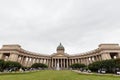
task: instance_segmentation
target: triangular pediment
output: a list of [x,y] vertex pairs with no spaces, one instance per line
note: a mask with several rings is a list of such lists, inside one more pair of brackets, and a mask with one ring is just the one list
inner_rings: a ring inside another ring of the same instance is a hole
[[56,54],[58,55],[54,55],[57,56],[66,56],[62,54]]
[[52,56],[57,57],[68,57],[68,54],[64,53],[55,53],[53,54],[52,55]]

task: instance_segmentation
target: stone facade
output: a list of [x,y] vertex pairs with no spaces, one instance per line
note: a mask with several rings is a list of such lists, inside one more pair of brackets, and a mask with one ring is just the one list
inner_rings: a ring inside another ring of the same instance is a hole
[[15,61],[20,63],[24,66],[28,67],[35,63],[42,63],[47,64],[49,68],[56,68],[56,67],[59,62],[59,66],[62,70],[63,69],[70,67],[68,66],[75,63],[82,63],[86,65],[87,65],[93,62],[98,61],[109,59],[111,59],[120,58],[120,48],[119,44],[100,44],[97,49],[84,53],[82,53],[75,55],[70,55],[66,53],[65,54],[65,49],[61,43],[60,44],[57,48],[57,52],[52,54],[53,55],[44,55],[28,51],[25,50],[21,48],[21,46],[16,44],[12,45],[3,45],[1,49],[0,50],[0,59],[4,59],[6,61]]

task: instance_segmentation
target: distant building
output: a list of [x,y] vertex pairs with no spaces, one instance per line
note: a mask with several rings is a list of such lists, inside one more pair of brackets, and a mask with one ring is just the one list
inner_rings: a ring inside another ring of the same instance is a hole
[[56,51],[58,52],[51,54],[53,55],[44,55],[32,52],[27,51],[23,49],[22,49],[20,45],[3,45],[3,46],[0,50],[0,59],[4,59],[6,61],[15,61],[20,63],[24,66],[30,67],[28,66],[30,66],[34,63],[42,63],[47,64],[49,68],[56,68],[56,67],[59,62],[59,66],[62,70],[63,69],[70,67],[68,66],[75,63],[82,63],[86,65],[87,65],[93,62],[98,61],[109,59],[118,58],[120,58],[120,46],[117,44],[100,44],[98,48],[94,50],[84,53],[82,53],[75,55],[70,55],[66,53],[65,54],[65,49],[61,43],[60,44],[57,48]]

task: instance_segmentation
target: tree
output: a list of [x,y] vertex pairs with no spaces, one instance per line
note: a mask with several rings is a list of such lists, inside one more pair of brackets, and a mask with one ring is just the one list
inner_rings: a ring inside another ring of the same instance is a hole
[[0,71],[3,71],[3,69],[5,61],[4,60],[0,60]]
[[49,67],[45,64],[39,63],[35,63],[30,67],[33,68],[37,68],[35,69],[42,68],[45,69],[43,68],[47,68]]
[[92,71],[96,71],[94,72],[98,71],[98,69],[102,68],[102,62],[100,61],[96,61],[98,62],[93,62],[93,63],[88,65],[88,68]]
[[[120,67],[120,60],[112,59],[108,60],[106,60],[94,62],[88,65],[88,67],[91,71],[95,71],[95,72],[99,70],[105,69],[106,71],[110,73],[114,72],[116,67]],[[118,63],[118,61],[119,61],[119,62]]]
[[86,67],[84,64],[74,63],[76,64],[72,64],[70,67],[74,69],[78,69]]
[[13,70],[17,70],[21,68],[22,66],[20,63],[11,61],[6,61],[4,65],[4,69]]
[[115,62],[116,66],[114,67],[119,68],[120,68],[120,58],[115,59]]

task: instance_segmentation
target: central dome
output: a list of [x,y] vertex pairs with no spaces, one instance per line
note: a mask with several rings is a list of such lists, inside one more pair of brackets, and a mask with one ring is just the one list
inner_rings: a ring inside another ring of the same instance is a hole
[[58,47],[57,46],[57,50],[64,50],[64,48],[62,44],[60,43]]

